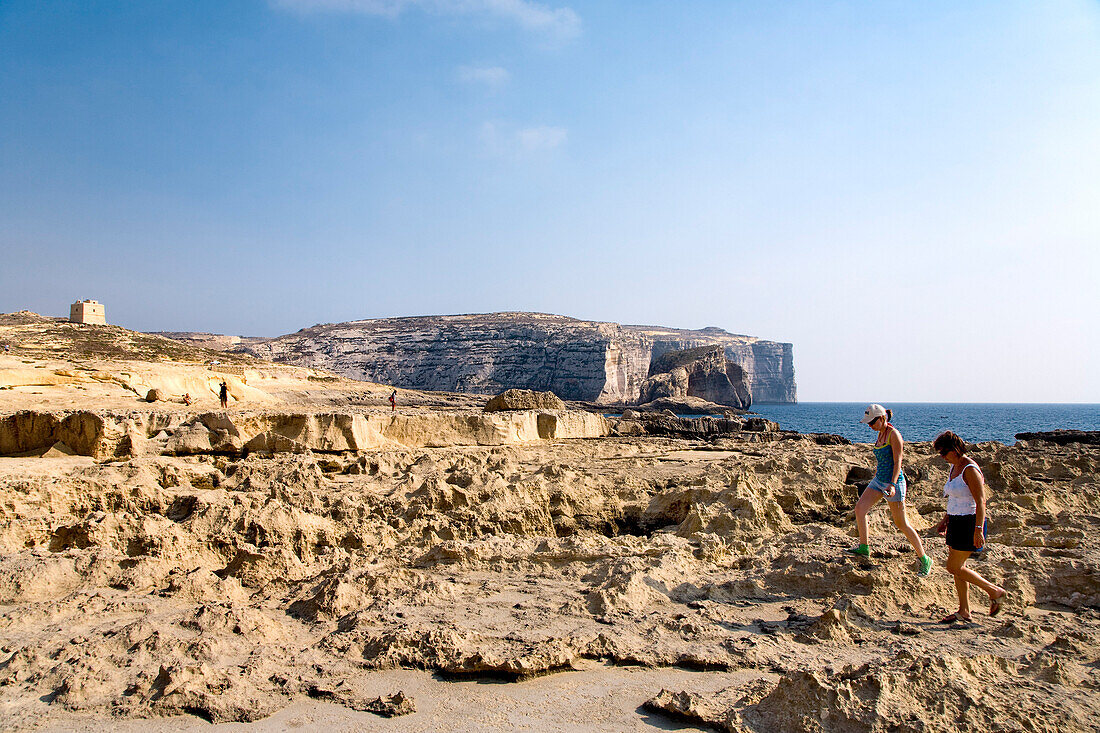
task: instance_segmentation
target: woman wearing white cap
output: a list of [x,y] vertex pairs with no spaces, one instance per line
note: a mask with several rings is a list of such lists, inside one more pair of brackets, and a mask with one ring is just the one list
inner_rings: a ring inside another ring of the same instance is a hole
[[908,521],[905,510],[906,480],[901,466],[904,443],[899,431],[890,423],[892,412],[878,404],[871,404],[866,410],[862,422],[879,433],[874,449],[877,465],[876,474],[860,497],[855,508],[860,544],[848,552],[869,558],[868,528],[867,513],[884,496],[887,500],[894,523],[910,542],[919,559],[918,576],[926,576],[931,572],[932,560],[925,552],[920,538]]

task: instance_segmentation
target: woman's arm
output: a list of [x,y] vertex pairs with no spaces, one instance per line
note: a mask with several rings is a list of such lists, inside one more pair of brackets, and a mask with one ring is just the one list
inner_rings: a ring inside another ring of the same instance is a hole
[[888,442],[891,446],[893,458],[893,471],[891,481],[892,485],[896,486],[902,469],[901,464],[903,452],[903,440],[899,431],[895,428],[891,428],[888,438]]
[[972,464],[964,467],[963,474],[964,480],[975,500],[976,505],[974,539],[974,547],[981,548],[984,544],[984,529],[985,513],[984,490],[984,482],[981,472]]

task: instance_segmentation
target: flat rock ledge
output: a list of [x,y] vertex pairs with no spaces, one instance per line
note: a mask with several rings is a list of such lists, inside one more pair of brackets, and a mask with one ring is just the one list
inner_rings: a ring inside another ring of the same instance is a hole
[[739,417],[732,414],[726,417],[679,417],[669,411],[657,413],[626,410],[620,418],[611,422],[612,434],[618,436],[636,436],[647,435],[699,439],[737,436],[754,441],[765,439],[778,440],[781,436],[778,423],[759,417]]
[[1060,445],[1077,444],[1100,445],[1100,431],[1089,431],[1061,429],[1047,432],[1030,432],[1018,433],[1014,436],[1019,440],[1038,441]]
[[498,446],[552,440],[606,437],[612,432],[604,416],[577,410],[516,410],[504,412],[427,412],[420,414],[395,414],[268,412],[102,412],[84,411],[64,412],[24,411],[0,417],[0,456],[42,456],[59,453],[89,456],[101,460],[147,455],[246,455],[252,453],[350,452],[400,447]]

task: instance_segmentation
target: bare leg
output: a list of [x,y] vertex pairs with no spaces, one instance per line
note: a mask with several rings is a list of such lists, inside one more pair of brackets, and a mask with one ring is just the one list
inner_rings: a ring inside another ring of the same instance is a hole
[[971,553],[950,548],[946,568],[953,576],[958,599],[958,615],[969,620],[970,616],[968,593],[968,580],[959,573],[965,561]]
[[954,577],[960,605],[960,613],[969,616],[968,590],[968,584],[976,585],[987,593],[992,601],[1005,595],[1005,589],[991,583],[976,572],[963,565],[972,553],[954,549],[950,549],[946,568]]
[[919,557],[923,557],[925,553],[921,539],[913,527],[909,524],[906,513],[905,501],[899,502],[888,502],[889,507],[895,524],[908,540]]
[[964,567],[959,568],[958,575],[963,577],[969,583],[978,586],[988,594],[991,600],[999,598],[1005,594],[1005,589],[990,582],[972,569]]
[[868,539],[868,526],[867,515],[870,510],[882,497],[881,492],[868,488],[863,491],[855,507],[855,511],[859,536],[859,543],[862,545],[869,544]]

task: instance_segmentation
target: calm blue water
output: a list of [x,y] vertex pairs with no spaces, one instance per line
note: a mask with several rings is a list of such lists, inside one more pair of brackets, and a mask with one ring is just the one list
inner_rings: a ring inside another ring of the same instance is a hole
[[[1034,404],[902,403],[883,404],[893,411],[893,423],[900,431],[904,439],[911,441],[929,441],[942,431],[950,429],[969,442],[996,440],[1009,445],[1015,442],[1015,433],[1063,429],[1100,430],[1100,404]],[[875,432],[860,422],[867,403],[805,403],[752,405],[751,410],[780,424],[781,428],[803,432],[821,432],[837,434],[857,442],[873,442]]]

